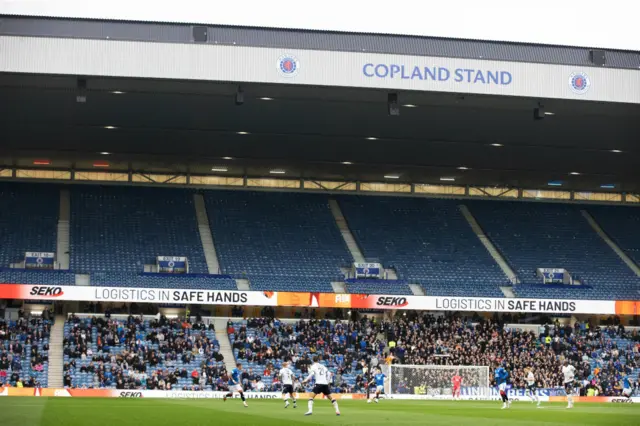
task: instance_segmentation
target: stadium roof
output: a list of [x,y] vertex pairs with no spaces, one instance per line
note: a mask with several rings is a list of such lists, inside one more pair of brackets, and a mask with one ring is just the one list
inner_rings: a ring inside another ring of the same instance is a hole
[[[284,170],[287,178],[433,183],[454,182],[461,185],[489,185],[534,188],[546,187],[549,182],[561,182],[563,189],[601,190],[602,185],[615,185],[613,191],[640,192],[640,105],[423,92],[399,92],[400,116],[388,116],[386,91],[286,85],[244,84],[244,105],[235,105],[237,84],[224,83],[96,78],[89,78],[86,103],[76,103],[76,78],[72,76],[40,76],[0,74],[0,116],[3,140],[0,146],[0,165],[31,166],[34,159],[48,158],[54,167],[92,168],[95,160],[109,160],[111,170],[212,173],[211,168],[224,169],[223,175],[275,176],[269,172],[276,168]],[[542,120],[533,120],[533,110],[542,101],[546,113]]]
[[[477,59],[584,66],[594,66],[590,48],[541,45],[532,44],[410,36],[347,33],[318,31],[238,27],[207,25],[197,25],[207,30],[207,43],[224,45],[357,52]],[[27,17],[0,15],[0,35],[10,35],[144,41],[171,43],[193,43],[195,32],[202,32],[188,24],[151,23]],[[640,52],[606,49],[606,68],[640,69]]]

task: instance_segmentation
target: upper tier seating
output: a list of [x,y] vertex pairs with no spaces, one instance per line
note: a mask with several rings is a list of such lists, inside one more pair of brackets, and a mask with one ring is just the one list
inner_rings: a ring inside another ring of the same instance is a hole
[[71,272],[59,270],[46,271],[34,270],[12,269],[2,269],[0,272],[0,283],[19,284],[53,285],[75,285],[75,274]]
[[542,284],[541,279],[536,276],[536,268],[563,268],[591,288],[575,289],[568,293],[550,291],[545,297],[567,297],[587,299],[637,298],[640,280],[590,226],[580,212],[580,206],[564,204],[525,202],[506,202],[474,201],[467,204],[485,232],[515,271],[523,284],[513,287],[517,296],[528,297],[540,297],[539,288],[528,287],[527,284]]
[[326,197],[319,195],[271,192],[219,191],[208,191],[204,193],[209,219],[223,273],[235,275],[246,274],[252,283],[259,287],[264,280],[260,277],[273,277],[273,285],[279,286],[270,290],[286,289],[293,281],[312,277],[318,282],[327,283],[321,288],[330,289],[330,281],[339,275],[341,266],[349,265],[352,260],[332,215]]
[[59,187],[52,185],[32,184],[0,183],[0,267],[9,267],[11,263],[17,263],[24,260],[24,256],[26,251],[45,252],[56,252],[56,231],[59,208]]
[[177,190],[162,188],[102,187],[81,187],[71,188],[71,269],[81,273],[102,271],[143,272],[143,264],[155,264],[156,256],[187,256],[191,273],[208,273],[198,230],[192,192],[187,190]]
[[373,294],[406,295],[412,294],[411,289],[410,289],[406,280],[395,280],[373,279],[348,279],[346,282],[346,286],[348,293],[357,294]]
[[586,209],[594,218],[613,241],[638,265],[640,265],[640,208],[637,206],[589,206]]
[[159,274],[145,274],[122,272],[94,272],[91,276],[91,285],[98,286],[123,287],[171,288],[188,289],[238,290],[234,279],[229,277],[205,275]]
[[504,297],[498,286],[508,282],[506,277],[481,243],[458,209],[459,201],[415,198],[352,196],[339,197],[340,205],[351,230],[366,259],[378,259],[387,267],[396,267],[399,277],[424,285],[427,295]]

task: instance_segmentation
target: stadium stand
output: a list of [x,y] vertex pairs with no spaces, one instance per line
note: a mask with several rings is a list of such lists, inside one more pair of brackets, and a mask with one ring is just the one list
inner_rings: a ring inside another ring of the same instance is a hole
[[[581,215],[579,205],[526,202],[503,202],[473,201],[466,204],[474,215],[485,232],[515,271],[522,284],[514,287],[514,293],[520,297],[549,297],[556,298],[571,297],[575,299],[637,299],[640,286],[640,280],[606,244]],[[537,268],[564,268],[575,278],[581,281],[586,287],[545,288],[539,285],[543,283],[536,275]]]
[[237,290],[237,286],[235,280],[228,276],[220,276],[201,274],[168,274],[115,272],[111,271],[109,272],[95,272],[91,274],[91,279],[92,285],[100,286],[121,287],[175,288],[186,289],[205,289],[228,290]]
[[145,264],[155,264],[155,256],[188,256],[191,273],[207,273],[206,263],[199,236],[191,191],[183,190],[148,188],[79,186],[71,188],[71,269],[76,272],[87,273],[99,271],[116,271],[136,273],[142,272]]
[[14,283],[25,284],[48,285],[75,285],[75,274],[69,271],[57,270],[46,271],[40,270],[30,270],[5,268],[0,270],[0,283]]
[[411,294],[411,291],[406,280],[365,279],[347,279],[345,281],[347,290],[349,293],[360,294],[374,294],[407,295]]
[[507,279],[482,245],[458,209],[456,201],[430,199],[390,197],[346,196],[339,198],[340,205],[351,230],[366,258],[381,260],[385,267],[394,267],[400,277],[412,283],[420,283],[428,295],[504,297],[498,286],[508,283]]
[[0,319],[0,387],[4,384],[21,387],[46,387],[48,382],[48,366],[49,338],[53,322],[39,317],[25,317],[22,311],[20,316],[16,321]]
[[0,246],[0,267],[9,267],[11,263],[17,263],[24,260],[24,256],[26,251],[51,252],[56,252],[56,230],[59,206],[59,187],[52,185],[26,184],[15,183],[0,183],[0,238],[3,242]]
[[163,317],[151,321],[131,316],[125,320],[107,319],[103,317],[81,318],[71,315],[64,325],[64,387],[86,388],[204,390],[226,390],[226,384],[221,379],[225,369],[213,326],[207,326],[197,318],[193,323],[184,320],[180,321]]
[[[276,390],[281,388],[277,378],[277,373],[283,361],[291,360],[293,370],[297,377],[306,376],[312,355],[322,355],[325,363],[334,374],[334,392],[364,391],[363,377],[356,372],[361,368],[358,361],[366,356],[379,354],[384,346],[380,343],[375,335],[367,332],[373,328],[373,323],[366,321],[355,323],[324,320],[304,320],[289,324],[276,319],[252,318],[238,322],[229,322],[227,330],[237,361],[241,363],[248,374],[260,376],[266,388]],[[251,380],[247,380],[246,384],[251,386]]]
[[349,266],[352,260],[332,215],[326,197],[318,195],[271,192],[219,191],[206,191],[204,195],[211,228],[223,273],[234,275],[245,275],[249,278],[252,288],[258,290],[279,290],[304,289],[308,291],[320,291],[333,292],[330,282],[340,275],[340,266]]
[[631,207],[623,206],[588,206],[588,210],[603,229],[628,256],[638,265],[640,265],[640,210],[635,206]]
[[[622,372],[629,374],[632,380],[637,380],[640,357],[637,331],[632,335],[619,326],[594,327],[585,322],[562,326],[559,322],[538,327],[540,332],[522,331],[507,327],[502,321],[477,319],[473,322],[455,315],[439,316],[411,312],[405,317],[400,317],[391,322],[374,322],[366,319],[356,322],[332,322],[325,320],[304,320],[293,323],[286,323],[279,320],[254,318],[227,324],[235,355],[248,374],[263,381],[266,389],[278,390],[277,372],[283,360],[292,360],[297,377],[305,375],[311,353],[323,355],[326,364],[334,374],[334,391],[339,392],[364,392],[360,361],[365,358],[369,366],[387,362],[415,365],[429,364],[442,365],[494,365],[504,360],[511,373],[514,387],[524,388],[524,368],[533,366],[537,373],[538,387],[552,388],[562,385],[561,365],[564,359],[569,359],[577,368],[577,379],[589,386],[597,387],[602,395],[620,395],[619,385]],[[444,386],[450,386],[450,377],[446,377]],[[395,342],[391,351],[389,342]]]

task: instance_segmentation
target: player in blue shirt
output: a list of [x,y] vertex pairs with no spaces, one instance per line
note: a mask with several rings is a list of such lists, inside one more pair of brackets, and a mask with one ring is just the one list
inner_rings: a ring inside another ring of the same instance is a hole
[[238,392],[239,393],[245,407],[248,407],[243,391],[241,382],[242,380],[241,376],[242,372],[242,364],[238,363],[228,376],[228,381],[229,393],[224,396],[223,399],[225,402],[228,398],[232,397],[234,392]]
[[[375,397],[374,399],[375,403],[379,403],[379,398],[382,393],[384,393],[384,386],[386,375],[382,373],[382,368],[378,365],[377,371],[373,378],[369,384],[369,387],[375,383],[376,389]],[[371,403],[371,399],[368,399],[367,403]]]
[[503,405],[502,409],[510,408],[510,402],[508,398],[507,392],[507,382],[509,375],[505,368],[505,364],[503,363],[497,367],[494,373],[494,378],[497,386],[499,390],[500,395],[503,401]]
[[624,373],[623,372],[623,377],[622,382],[623,388],[622,395],[630,399],[633,392],[633,387],[631,382],[628,376]]

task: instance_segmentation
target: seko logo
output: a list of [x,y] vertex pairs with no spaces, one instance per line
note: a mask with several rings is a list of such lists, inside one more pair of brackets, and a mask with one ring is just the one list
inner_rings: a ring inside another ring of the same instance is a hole
[[402,307],[407,305],[408,303],[406,298],[404,297],[379,297],[376,303],[377,306],[389,306]]
[[124,392],[120,392],[119,397],[124,398],[141,398],[143,397],[141,392],[137,392],[123,391]]
[[62,296],[64,294],[62,288],[63,287],[41,286],[33,286],[31,289],[29,294],[32,296],[56,297]]
[[613,403],[618,403],[633,404],[633,402],[631,399],[621,398],[612,398],[610,402]]

